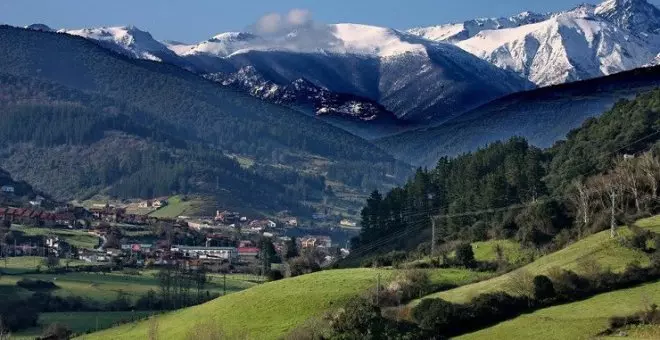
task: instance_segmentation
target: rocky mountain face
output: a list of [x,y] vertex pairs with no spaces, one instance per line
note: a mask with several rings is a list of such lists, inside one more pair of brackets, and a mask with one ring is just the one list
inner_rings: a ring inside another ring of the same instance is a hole
[[451,43],[501,68],[515,72],[539,86],[553,85],[598,77],[645,66],[651,63],[660,51],[660,10],[644,0],[608,0],[598,5],[581,5],[571,10],[557,13],[539,14],[526,12],[509,18],[471,20],[463,23],[414,29],[409,32],[434,41]]

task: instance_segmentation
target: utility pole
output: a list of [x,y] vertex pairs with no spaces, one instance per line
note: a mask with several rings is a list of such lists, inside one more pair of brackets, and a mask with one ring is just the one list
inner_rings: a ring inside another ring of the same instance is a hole
[[379,306],[380,284],[381,279],[380,277],[380,273],[378,273],[377,276],[376,294],[376,306]]
[[615,238],[616,234],[615,227],[616,229],[615,212],[615,200],[616,194],[613,189],[610,194],[611,204],[611,239]]
[[430,193],[426,195],[429,202],[429,217],[431,221],[432,230],[431,241],[431,257],[435,256],[436,248],[436,228],[435,219],[431,212],[433,204],[434,194]]
[[432,228],[431,247],[431,257],[433,257],[435,255],[436,251],[436,220],[433,215],[429,218],[431,219]]
[[226,295],[226,273],[223,273],[223,296]]

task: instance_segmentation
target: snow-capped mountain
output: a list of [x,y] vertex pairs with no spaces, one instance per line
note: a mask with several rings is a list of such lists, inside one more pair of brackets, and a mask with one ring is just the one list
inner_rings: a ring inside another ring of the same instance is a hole
[[267,80],[252,66],[247,66],[230,75],[226,75],[222,73],[214,73],[205,75],[206,78],[219,82],[224,85],[238,87],[261,99],[268,100],[279,104],[290,105],[307,109],[312,113],[319,116],[332,114],[364,121],[372,121],[380,119],[396,120],[396,116],[377,103],[366,99],[351,95],[332,92],[325,88],[319,87],[304,79],[300,78],[287,85],[279,85]]
[[411,33],[433,41],[439,41],[456,42],[465,40],[470,38],[485,30],[494,30],[508,28],[518,27],[523,25],[536,23],[542,21],[547,20],[550,14],[540,14],[527,11],[508,18],[482,18],[466,21],[462,23],[445,24],[435,26],[414,28],[407,31]]
[[513,71],[540,86],[546,86],[607,75],[649,65],[660,52],[660,10],[644,0],[608,0],[598,5],[582,5],[570,11],[548,14],[535,14],[527,12],[510,18],[472,20],[465,23],[414,29],[409,32],[431,40],[449,42],[501,68]]
[[153,38],[150,33],[141,30],[134,26],[124,26],[122,27],[112,27],[90,28],[75,30],[60,30],[57,32],[79,36],[97,41],[103,46],[133,58],[171,62],[179,59],[176,53],[169,49],[167,46]]
[[[239,32],[223,33],[197,44],[156,41],[147,33],[131,27],[88,29],[65,32],[113,45],[113,49],[132,57],[170,62],[204,74],[214,74],[214,78],[225,80],[249,66],[267,82],[283,88],[302,78],[316,87],[330,92],[345,93],[377,102],[400,118],[408,120],[443,120],[503,95],[534,87],[531,83],[511,72],[500,69],[450,44],[436,43],[412,34],[387,28],[353,24],[309,25],[297,27],[284,34],[263,37],[253,33]],[[259,87],[248,91],[259,94]],[[303,94],[295,97],[300,98],[307,96]]]

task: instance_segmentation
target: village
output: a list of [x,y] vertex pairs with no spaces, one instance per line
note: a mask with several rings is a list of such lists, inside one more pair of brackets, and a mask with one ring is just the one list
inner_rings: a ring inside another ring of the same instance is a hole
[[[171,217],[152,216],[149,212],[157,211],[169,205],[167,197],[136,201],[128,205],[110,204],[96,204],[86,207],[69,204],[47,209],[42,206],[43,197],[35,197],[29,201],[29,207],[0,206],[0,221],[4,230],[0,235],[0,257],[34,256],[81,260],[91,265],[126,268],[153,267],[175,263],[194,268],[202,267],[213,272],[244,273],[264,275],[263,253],[266,243],[272,244],[276,257],[273,264],[281,263],[287,248],[295,247],[301,252],[313,254],[320,266],[330,264],[339,257],[348,255],[347,246],[335,241],[328,235],[308,233],[299,224],[299,219],[283,211],[273,219],[252,218],[233,211],[217,210],[214,216],[198,217],[183,216]],[[349,220],[341,220],[339,228],[355,228],[355,223]],[[11,186],[2,186],[2,195],[13,195]],[[85,244],[75,243],[77,237],[92,240]],[[294,229],[300,236],[289,236]]]

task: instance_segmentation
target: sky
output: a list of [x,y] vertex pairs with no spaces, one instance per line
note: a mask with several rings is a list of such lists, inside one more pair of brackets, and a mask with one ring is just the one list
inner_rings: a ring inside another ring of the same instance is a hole
[[[108,26],[133,25],[150,32],[158,40],[175,40],[183,42],[198,42],[222,32],[244,30],[260,21],[277,19],[277,13],[284,17],[293,9],[300,9],[297,13],[318,22],[327,23],[349,22],[383,26],[401,29],[455,22],[482,17],[508,16],[524,11],[546,12],[570,9],[584,0],[375,0],[104,0],[0,0],[0,23],[21,26],[42,22],[53,28],[78,28]],[[660,7],[660,0],[648,1]]]

